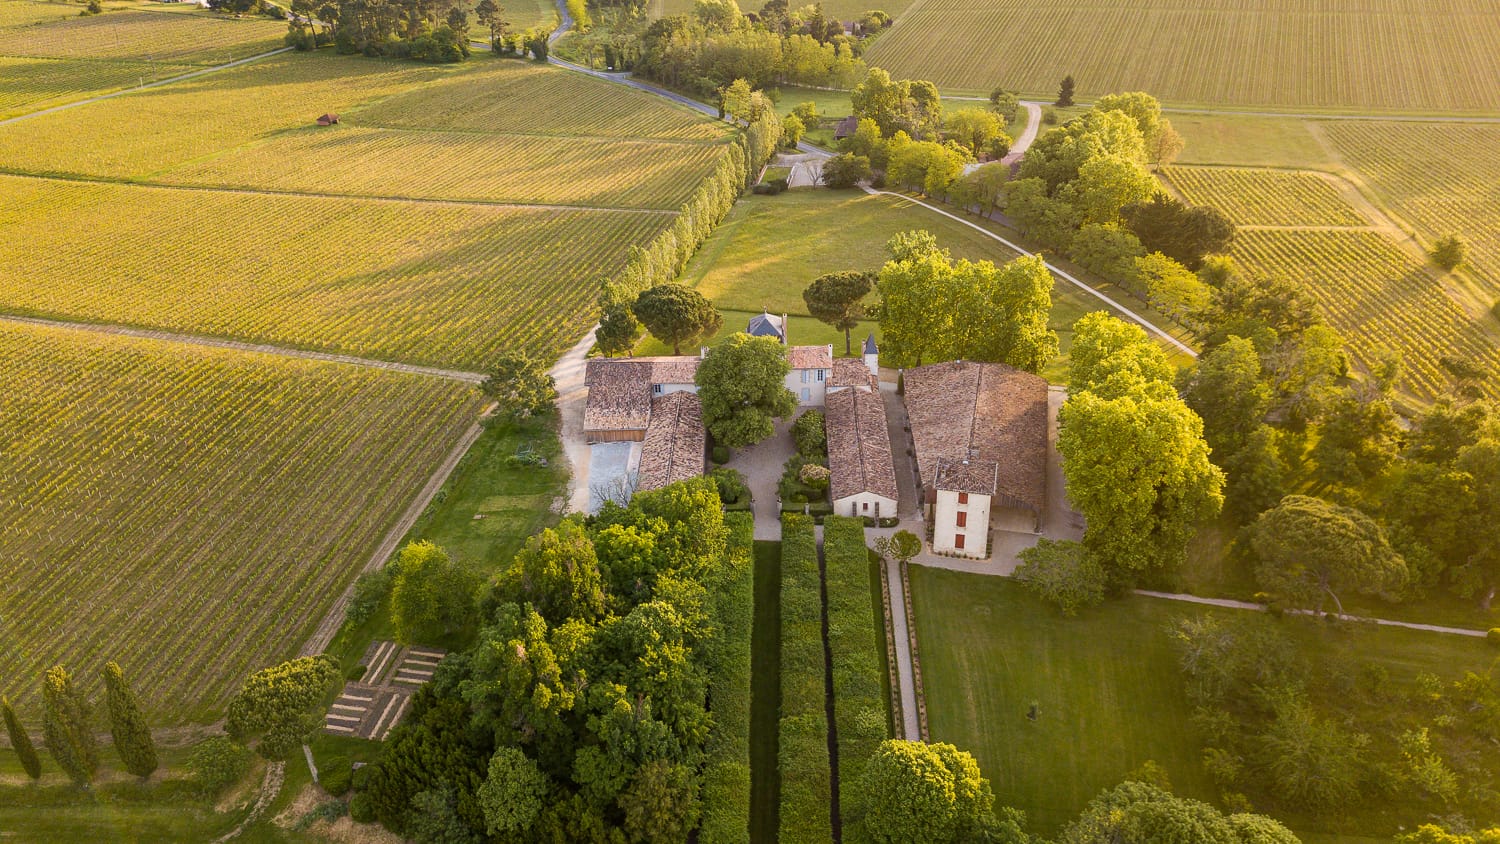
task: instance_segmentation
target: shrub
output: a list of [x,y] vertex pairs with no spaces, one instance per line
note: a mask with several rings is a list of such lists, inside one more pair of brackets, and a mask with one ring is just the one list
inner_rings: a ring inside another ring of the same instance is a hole
[[738,503],[749,498],[750,492],[742,474],[738,470],[718,468],[711,471],[709,476],[716,484],[721,502],[726,505]]
[[737,844],[746,841],[750,811],[749,735],[751,682],[751,644],[754,622],[754,599],[753,518],[747,513],[727,514],[724,521],[730,532],[720,582],[711,590],[717,625],[709,682],[710,707],[716,718],[707,743],[702,792],[703,812],[698,840],[704,844]]
[[375,809],[373,801],[369,795],[361,792],[354,795],[349,804],[349,814],[351,819],[358,823],[372,823],[376,821]]
[[1487,640],[1495,645],[1500,646],[1500,627],[1495,628],[1489,628],[1487,635]]
[[1451,233],[1436,241],[1433,247],[1429,252],[1429,256],[1435,264],[1447,271],[1452,271],[1465,262],[1467,256],[1468,246],[1464,238],[1455,233]]
[[356,581],[352,598],[346,609],[346,622],[355,626],[362,624],[374,615],[389,593],[391,581],[391,574],[388,566],[377,570],[364,573]]
[[341,797],[351,789],[352,763],[349,758],[342,756],[335,756],[319,768],[320,784],[324,791],[335,797]]
[[215,797],[242,778],[249,769],[251,758],[249,749],[225,736],[217,736],[204,740],[195,746],[187,762],[187,767],[197,788],[206,796]]
[[843,153],[825,162],[821,172],[821,180],[828,188],[841,189],[853,188],[860,182],[871,178],[872,170],[870,159],[865,156]]
[[715,464],[722,465],[728,462],[731,456],[731,451],[727,446],[719,445],[714,445],[710,452],[710,458]]
[[1059,124],[1059,117],[1056,111],[1050,107],[1045,107],[1042,111],[1042,124],[1049,126],[1053,126]]
[[781,776],[779,841],[785,844],[820,844],[832,840],[829,807],[831,795],[828,731],[825,712],[824,657],[821,634],[822,612],[817,554],[812,519],[798,514],[782,515],[781,664],[781,702],[779,765]]
[[825,416],[820,410],[808,410],[795,421],[791,430],[797,453],[808,460],[821,461],[827,457]]
[[799,473],[799,480],[809,488],[820,491],[827,488],[830,480],[830,470],[820,465],[810,463],[803,466]]

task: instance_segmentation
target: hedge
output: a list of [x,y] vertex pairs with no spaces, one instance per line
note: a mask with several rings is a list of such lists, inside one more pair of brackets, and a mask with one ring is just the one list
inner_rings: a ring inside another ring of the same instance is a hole
[[713,725],[706,747],[703,792],[703,816],[698,840],[703,844],[748,844],[751,785],[749,742],[751,707],[751,644],[754,616],[753,516],[744,512],[725,513],[725,523],[730,532],[724,564],[716,581],[707,585],[714,594],[717,629],[714,640],[709,693]]
[[882,679],[883,619],[878,619],[872,597],[870,553],[866,545],[863,519],[830,515],[824,521],[824,553],[828,599],[827,605],[839,766],[840,812],[846,830],[861,813],[860,784],[865,765],[888,734],[887,702]]
[[779,844],[825,844],[832,840],[830,768],[822,635],[821,579],[819,574],[813,521],[805,515],[787,513],[782,515],[781,602],[782,638],[779,768],[781,780]]

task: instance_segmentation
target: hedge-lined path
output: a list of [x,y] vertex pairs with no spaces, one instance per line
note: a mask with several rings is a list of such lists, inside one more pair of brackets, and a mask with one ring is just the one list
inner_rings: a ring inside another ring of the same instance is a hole
[[887,560],[882,563],[886,569],[890,587],[890,608],[896,658],[902,719],[902,734],[897,737],[909,740],[920,740],[921,735],[910,644],[911,638],[911,628],[906,612],[905,587],[898,562]]
[[785,465],[795,452],[790,432],[793,419],[789,419],[777,422],[772,436],[758,444],[735,451],[725,468],[738,470],[744,477],[752,495],[754,523],[754,539],[764,541],[781,540],[781,512],[778,486]]

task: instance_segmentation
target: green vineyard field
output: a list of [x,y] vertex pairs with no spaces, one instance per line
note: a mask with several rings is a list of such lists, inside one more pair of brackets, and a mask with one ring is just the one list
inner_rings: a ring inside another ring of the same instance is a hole
[[90,94],[125,88],[176,76],[193,71],[195,67],[187,65],[125,61],[96,62],[54,58],[0,57],[0,77],[6,80],[0,88],[0,120],[77,100]]
[[[718,145],[588,139],[561,140],[556,137],[360,128],[357,116],[336,127],[293,130],[261,144],[192,163],[159,175],[157,181],[180,184],[375,196],[647,208],[675,211],[686,201],[723,149]],[[288,167],[287,161],[318,161],[316,168]]]
[[1167,179],[1191,204],[1212,206],[1224,212],[1235,224],[1243,226],[1361,226],[1370,224],[1339,195],[1338,190],[1326,179],[1316,173],[1232,168],[1171,167],[1166,172]]
[[1354,355],[1367,364],[1374,349],[1383,346],[1401,353],[1404,369],[1401,386],[1418,398],[1433,398],[1449,384],[1439,362],[1444,355],[1459,356],[1492,373],[1500,372],[1500,352],[1485,324],[1488,316],[1465,313],[1445,291],[1443,284],[1382,234],[1365,231],[1247,231],[1238,234],[1232,253],[1254,272],[1301,281],[1315,297],[1331,324],[1349,338]]
[[1053,95],[1063,75],[1075,75],[1082,96],[1125,90],[1146,90],[1169,102],[1244,106],[1384,110],[1492,111],[1500,107],[1500,64],[1493,59],[1500,38],[1500,19],[1491,0],[1438,0],[1428,3],[1390,0],[1176,0],[1144,4],[1130,0],[1091,0],[1062,4],[1038,0],[924,0],[911,6],[867,51],[866,60],[898,77],[930,79],[945,90],[984,92],[1000,84],[1034,95]]
[[211,191],[0,177],[0,309],[149,326],[427,364],[483,369],[502,348],[553,355],[584,333],[599,280],[622,267],[632,245],[644,243],[672,222],[670,215],[620,211],[569,211]]
[[53,664],[63,663],[95,691],[102,662],[115,659],[124,667],[154,723],[165,724],[211,716],[248,673],[295,652],[475,417],[480,404],[473,390],[455,382],[357,367],[15,324],[0,324],[0,378],[8,387],[0,409],[0,595],[0,689],[33,715],[39,674]]
[[1321,128],[1348,165],[1359,171],[1382,200],[1413,225],[1429,242],[1450,233],[1459,232],[1471,242],[1470,268],[1487,284],[1490,297],[1500,297],[1500,155],[1500,125],[1338,122],[1329,122]]
[[73,16],[27,26],[0,26],[0,56],[70,58],[92,60],[113,59],[197,65],[219,64],[281,47],[286,24],[263,17],[236,19],[226,15],[145,10],[113,10],[100,15],[84,17]]

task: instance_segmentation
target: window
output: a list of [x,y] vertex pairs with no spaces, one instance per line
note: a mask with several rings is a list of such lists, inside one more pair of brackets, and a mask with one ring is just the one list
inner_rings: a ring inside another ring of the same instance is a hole
[[800,377],[802,383],[809,383],[809,370],[800,370]]
[[653,386],[653,393],[659,395],[663,394],[663,385],[657,384]]
[[825,370],[819,368],[816,372],[816,380],[819,382],[823,382],[825,379]]
[[967,511],[958,511],[956,525],[961,528],[966,527],[967,519]]
[[801,389],[801,400],[804,402],[809,402],[811,398],[809,388],[805,387]]
[[960,533],[955,535],[955,548],[962,551],[965,547],[965,535]]
[[968,492],[959,492],[958,495],[958,504],[968,504]]
[[863,510],[867,512],[868,512],[870,506],[868,502],[864,502],[863,505]]

